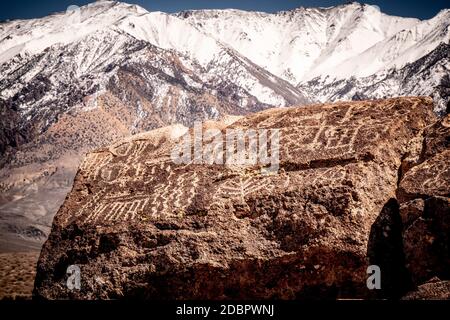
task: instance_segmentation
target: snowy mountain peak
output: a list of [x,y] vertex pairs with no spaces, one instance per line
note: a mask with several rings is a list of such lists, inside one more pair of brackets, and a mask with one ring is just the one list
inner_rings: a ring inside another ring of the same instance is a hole
[[33,54],[41,52],[45,49],[55,44],[67,44],[82,38],[87,35],[102,29],[108,28],[125,18],[131,16],[139,16],[148,13],[146,10],[138,6],[119,2],[107,1],[95,2],[79,8],[75,7],[71,7],[65,12],[57,13],[41,19],[20,20],[16,20],[0,25],[0,63],[6,61],[17,54],[24,53],[28,53]]
[[[357,56],[379,43],[391,37],[402,30],[408,30],[421,22],[417,19],[396,17],[383,14],[378,7],[354,2],[349,4],[325,8],[306,8],[302,7],[289,11],[284,11],[272,14],[267,13],[232,10],[201,10],[187,11],[176,14],[177,17],[184,19],[211,35],[221,42],[231,47],[245,56],[276,75],[294,84],[325,74],[339,77],[333,71],[348,59],[358,60]],[[271,39],[271,45],[267,46],[267,39]]]
[[[23,57],[36,55],[53,46],[62,46],[85,41],[88,37],[99,38],[106,34],[112,37],[117,34],[124,34],[136,40],[145,42],[165,50],[173,51],[208,71],[235,62],[255,70],[264,70],[266,77],[287,81],[292,89],[318,78],[328,82],[353,78],[363,78],[393,70],[399,70],[432,52],[440,45],[450,43],[450,9],[443,10],[433,18],[423,21],[384,14],[377,6],[353,2],[332,7],[312,8],[300,7],[293,10],[273,13],[255,12],[232,9],[218,10],[189,10],[174,14],[159,12],[150,12],[138,6],[114,1],[98,1],[68,12],[58,13],[41,19],[21,20],[0,24],[0,65],[15,57]],[[240,82],[246,89],[266,102],[282,103],[260,87],[256,89],[235,75],[234,82]]]

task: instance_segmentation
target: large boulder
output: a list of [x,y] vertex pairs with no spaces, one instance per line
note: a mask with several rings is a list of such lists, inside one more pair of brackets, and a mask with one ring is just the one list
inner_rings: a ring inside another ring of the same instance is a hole
[[[435,122],[431,98],[399,98],[376,101],[346,102],[297,108],[272,109],[245,117],[231,124],[206,122],[202,129],[215,128],[221,131],[212,137],[203,137],[202,150],[208,150],[215,143],[224,142],[230,129],[259,130],[267,129],[274,140],[279,128],[279,150],[272,144],[268,156],[279,155],[278,170],[268,170],[268,164],[207,164],[197,158],[184,164],[173,160],[174,150],[196,133],[196,129],[166,128],[140,135],[88,154],[76,175],[73,188],[55,217],[50,236],[43,247],[38,265],[34,294],[37,298],[111,299],[120,298],[169,299],[364,298],[373,295],[366,285],[367,267],[372,261],[381,261],[378,242],[390,237],[391,229],[380,229],[383,224],[379,217],[399,214],[394,200],[402,171],[402,162],[410,153],[414,141],[423,137],[424,130]],[[77,264],[81,273],[81,288],[70,290],[67,285],[67,268]],[[377,219],[381,221],[378,229],[373,227]]]

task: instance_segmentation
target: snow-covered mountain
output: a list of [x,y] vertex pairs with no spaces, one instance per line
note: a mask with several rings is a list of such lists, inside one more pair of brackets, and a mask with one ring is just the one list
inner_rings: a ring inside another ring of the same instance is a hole
[[113,1],[98,1],[87,6],[39,19],[0,22],[0,234],[20,235],[19,248],[23,239],[38,238],[47,232],[52,218],[69,188],[80,159],[85,152],[133,134],[176,123],[189,126],[197,119],[217,119],[228,114],[240,115],[268,108],[347,99],[378,98],[405,95],[430,95],[436,100],[436,112],[443,113],[449,109],[450,93],[449,64],[450,10],[441,11],[435,18],[425,21],[386,15],[373,6],[354,3],[328,8],[304,8],[272,14],[234,10],[208,10],[186,11],[175,14],[148,11],[138,6]]
[[389,69],[380,71],[372,75],[365,77],[357,77],[353,76],[346,79],[336,79],[329,76],[322,76],[300,84],[299,88],[308,92],[310,96],[322,102],[326,101],[380,99],[399,95],[410,96],[428,96],[432,97],[435,103],[435,110],[441,113],[448,113],[450,110],[449,106],[450,98],[450,45],[443,43],[428,54],[414,62],[407,64],[400,68],[393,67]]
[[374,7],[355,3],[353,4],[327,8],[299,8],[295,10],[273,14],[248,12],[235,10],[222,11],[218,10],[186,11],[177,15],[193,23],[221,41],[244,53],[249,58],[275,74],[294,83],[310,78],[314,75],[332,72],[334,68],[347,59],[363,52],[379,42],[406,28],[410,28],[419,22],[415,19],[391,17],[383,14]]
[[[381,12],[378,7],[355,2],[348,4],[326,8],[303,8],[271,14],[259,12],[250,12],[235,10],[197,10],[180,12],[176,16],[187,20],[219,41],[228,45],[267,70],[297,86],[314,100],[322,102],[353,98],[347,95],[331,94],[321,92],[321,86],[328,85],[334,82],[336,86],[359,79],[367,86],[374,87],[379,79],[403,69],[429,54],[441,45],[450,43],[450,9],[443,10],[434,18],[424,21],[387,15]],[[378,86],[373,95],[366,91],[357,93],[368,98],[375,98],[387,96],[430,94],[438,99],[436,111],[444,113],[449,97],[436,97],[437,86],[450,69],[448,62],[429,74],[430,80],[425,84],[433,87],[404,88],[399,82],[394,81],[394,87]]]
[[[312,80],[319,83],[327,83],[355,78],[366,79],[377,74],[384,74],[390,70],[399,70],[429,54],[441,44],[450,43],[450,10],[443,10],[434,18],[424,21],[387,15],[381,12],[378,7],[355,2],[330,8],[303,8],[275,13],[254,12],[235,10],[199,10],[185,11],[172,15],[159,12],[149,12],[139,6],[107,1],[100,1],[70,12],[51,15],[43,19],[21,20],[0,24],[0,63],[7,63],[13,56],[35,55],[55,45],[67,45],[99,32],[114,31],[154,45],[162,49],[173,50],[207,69],[209,74],[234,77],[234,83],[242,87],[261,102],[271,105],[291,104],[296,99],[284,99],[260,81],[250,80],[240,74],[224,72],[231,61],[254,66],[262,69],[268,79],[274,79],[283,86],[287,86],[279,78],[285,80],[304,92],[295,91],[292,87],[287,88],[296,96],[307,95],[314,101],[324,101],[329,96],[317,94],[318,88],[307,89],[307,85]],[[77,71],[86,68],[85,59],[76,61]],[[14,89],[4,88],[2,98],[10,96]],[[88,44],[90,53],[99,51],[93,46]],[[420,93],[399,91],[396,95]],[[108,54],[114,54],[114,46]],[[103,55],[102,59],[107,60],[108,55]],[[299,101],[306,102],[301,96]]]

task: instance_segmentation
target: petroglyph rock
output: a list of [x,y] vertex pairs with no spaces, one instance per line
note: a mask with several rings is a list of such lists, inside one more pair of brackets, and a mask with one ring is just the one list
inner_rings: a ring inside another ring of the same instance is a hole
[[[277,173],[263,174],[261,163],[244,166],[197,163],[174,163],[170,155],[183,136],[149,133],[88,154],[77,174],[72,191],[55,217],[51,233],[43,248],[38,265],[34,295],[40,298],[68,298],[83,299],[100,298],[191,299],[281,298],[285,299],[367,297],[371,294],[366,286],[367,248],[371,227],[388,201],[395,196],[399,180],[399,170],[412,140],[422,136],[423,130],[436,120],[432,112],[432,100],[425,98],[400,98],[379,101],[351,102],[295,108],[272,109],[242,118],[229,125],[208,123],[207,128],[215,127],[225,133],[227,129],[280,130],[279,149],[270,152],[279,152],[279,169]],[[66,270],[69,265],[79,265],[81,272],[81,290],[68,290]],[[204,138],[203,147],[211,142]]]

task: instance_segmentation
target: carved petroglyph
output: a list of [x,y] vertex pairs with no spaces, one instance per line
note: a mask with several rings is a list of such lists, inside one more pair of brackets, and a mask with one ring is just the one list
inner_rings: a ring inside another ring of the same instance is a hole
[[[153,161],[145,159],[145,149],[149,146],[149,142],[144,140],[138,140],[138,141],[123,143],[117,146],[108,148],[108,152],[91,153],[87,155],[80,168],[87,173],[86,178],[90,180],[94,180],[99,179],[108,184],[123,183],[130,181],[143,181],[148,178],[152,181],[151,177],[159,167],[162,170],[169,172],[171,168],[169,163],[170,159],[164,160],[158,159]],[[123,157],[126,161],[121,161]],[[148,184],[150,181],[146,181]]]
[[302,170],[286,173],[280,174],[280,180],[283,181],[283,190],[289,190],[289,187],[293,185],[295,186],[301,185],[302,187],[315,186],[319,186],[328,185],[332,183],[336,184],[341,182],[347,177],[347,173],[344,167],[334,167],[330,168],[321,168]]
[[[280,149],[280,166],[277,174],[261,175],[260,166],[231,167],[219,164],[193,163],[188,165],[162,162],[161,150],[171,149],[178,141],[168,140],[155,150],[148,146],[132,163],[118,154],[133,153],[126,145],[114,150],[116,156],[106,151],[112,158],[105,168],[120,163],[128,167],[121,177],[126,184],[86,180],[87,172],[79,171],[73,189],[55,218],[52,233],[41,254],[35,291],[38,297],[47,299],[70,298],[74,296],[62,287],[54,271],[69,259],[81,261],[87,275],[101,275],[109,284],[98,288],[87,287],[74,297],[81,299],[97,298],[114,299],[122,291],[127,299],[143,295],[150,299],[269,299],[275,296],[286,299],[325,295],[332,298],[368,298],[372,296],[364,287],[367,265],[368,243],[372,238],[374,228],[379,228],[382,242],[387,221],[380,221],[380,214],[397,208],[397,203],[389,198],[402,196],[411,207],[407,210],[415,220],[405,225],[404,232],[419,231],[409,242],[403,233],[399,243],[408,244],[401,253],[408,265],[432,270],[423,261],[441,261],[443,257],[430,255],[430,259],[420,259],[423,252],[431,252],[443,232],[434,230],[443,216],[446,202],[440,190],[421,190],[422,185],[432,185],[433,173],[442,171],[437,179],[442,179],[443,167],[431,161],[447,149],[445,137],[437,136],[428,142],[425,132],[435,121],[431,99],[417,99],[422,105],[415,107],[410,99],[401,99],[277,109],[250,115],[222,129],[235,128],[254,129],[259,122],[265,121],[263,129],[281,128],[281,138],[296,133],[287,139],[300,149],[289,160]],[[420,158],[414,166],[402,168],[402,161],[408,153],[412,139],[420,138],[425,146],[417,149]],[[62,224],[64,217],[73,216],[84,204],[85,209],[74,223],[88,222],[80,228]],[[118,269],[130,281],[115,281]],[[200,288],[185,280],[193,278],[202,282]],[[345,154],[345,149],[355,150],[354,154]],[[408,203],[416,199],[424,200],[418,203]],[[437,169],[428,175],[430,166]],[[117,175],[113,172],[110,179],[117,179]],[[345,288],[330,292],[330,288]]]
[[[93,196],[89,201],[85,203],[75,215],[84,223],[95,223],[129,221],[136,219],[153,219],[182,217],[196,195],[196,190],[199,185],[200,177],[198,173],[181,172],[179,168],[174,168],[168,163],[151,163],[152,167],[146,167],[149,174],[143,180],[143,176],[133,177],[126,181],[126,175],[114,179],[108,182],[114,182],[116,188],[111,188],[110,184],[106,184],[104,189]],[[146,191],[134,190],[132,182],[125,188],[121,182],[130,182],[145,181],[142,185],[147,186]],[[132,165],[139,168],[135,170],[141,170],[143,165],[140,168],[137,164]],[[128,172],[125,168],[123,172]],[[117,186],[122,187],[117,190]]]
[[197,173],[182,173],[176,176],[174,172],[171,171],[166,181],[156,186],[151,196],[151,204],[150,217],[155,218],[162,217],[167,218],[178,217],[182,217],[196,195],[196,188],[198,187],[199,177]]
[[[397,126],[392,115],[398,113],[404,117],[409,111],[393,103],[386,103],[375,112],[372,105],[349,104],[332,106],[276,110],[277,116],[273,116],[273,110],[255,117],[256,121],[251,118],[246,122],[229,127],[230,130],[240,130],[250,133],[241,143],[247,147],[241,153],[233,151],[233,154],[245,156],[256,147],[255,131],[271,133],[266,142],[274,140],[272,129],[280,128],[280,149],[263,148],[267,153],[267,158],[278,152],[282,161],[277,177],[260,175],[261,171],[252,160],[248,165],[224,165],[225,178],[215,176],[217,171],[208,171],[210,166],[219,165],[208,162],[195,164],[194,159],[187,163],[174,163],[170,157],[176,140],[168,142],[163,139],[134,139],[121,142],[105,150],[89,154],[83,163],[81,168],[86,178],[96,180],[105,190],[94,195],[89,202],[83,205],[77,214],[87,223],[103,221],[109,222],[122,221],[140,218],[151,219],[158,219],[166,217],[182,217],[190,207],[203,185],[203,175],[216,181],[208,193],[203,190],[204,197],[213,205],[222,205],[240,206],[240,209],[249,207],[248,201],[255,197],[268,194],[276,189],[289,189],[299,185],[305,188],[314,185],[320,187],[326,185],[342,183],[348,174],[344,167],[360,149],[380,139],[387,139]],[[206,137],[199,148],[214,147]],[[434,183],[431,179],[424,182],[425,187]],[[347,161],[341,166],[336,164],[337,160]],[[253,174],[244,170],[256,170]],[[257,146],[261,148],[262,142],[258,141]],[[263,158],[258,152],[258,158]]]
[[269,177],[262,177],[241,175],[241,176],[227,180],[219,185],[212,199],[212,205],[222,205],[226,203],[233,205],[239,205],[248,208],[248,204],[247,201],[250,196],[258,193],[269,192],[275,187],[271,182]]
[[286,160],[292,161],[297,159],[298,155],[307,152],[311,152],[315,150],[320,150],[324,153],[328,151],[331,151],[342,154],[355,152],[355,141],[362,126],[343,128],[330,127],[322,126],[324,127],[294,129],[289,132],[283,132],[282,138],[281,149],[286,156]]
[[80,166],[81,170],[87,173],[86,177],[91,180],[96,179],[99,175],[103,167],[112,161],[113,157],[111,154],[107,154],[103,152],[99,152],[97,153],[91,153],[87,155],[85,159]]
[[84,220],[85,223],[91,222],[95,222],[99,220],[108,221],[112,222],[134,220],[138,214],[142,214],[147,205],[150,200],[145,196],[141,196],[143,197],[126,198],[106,199],[97,204],[94,210],[90,211],[86,216]]
[[[364,116],[360,115],[371,110],[369,105],[362,108],[351,105],[333,110],[323,110],[320,112],[304,116],[294,116],[288,112],[279,120],[275,123],[269,124],[268,120],[265,120],[264,125],[274,126],[283,125],[281,147],[283,153],[289,161],[296,160],[299,154],[303,154],[318,151],[323,154],[327,153],[339,155],[353,153],[357,152],[357,145],[359,141],[366,145],[377,140],[388,131],[392,123],[392,120],[379,120],[375,121],[370,115]],[[393,106],[386,106],[387,112]],[[286,123],[291,126],[286,127]]]
[[137,139],[129,141],[125,141],[109,147],[108,151],[116,157],[127,157],[127,162],[129,163],[134,160],[138,159],[141,156],[148,146],[155,146],[148,139],[144,139],[140,138],[142,139]]
[[134,143],[126,142],[125,142],[118,145],[109,147],[108,149],[111,154],[115,157],[123,157],[128,156],[132,148],[133,144]]
[[348,151],[353,151],[354,142],[358,133],[362,126],[351,128],[329,128],[324,131],[324,135],[326,139],[325,148],[329,149],[338,148],[344,147],[344,148],[348,146]]
[[[101,179],[107,182],[113,182],[126,175],[130,175],[134,177],[144,177],[147,168],[141,164],[142,157],[144,157],[146,149],[151,143],[146,140],[134,140],[136,141],[122,143],[108,148],[108,151],[96,152],[88,154],[82,163],[80,169],[88,173],[87,178],[92,180],[97,179]],[[133,170],[134,174],[128,171]],[[125,161],[121,160],[125,157]]]
[[70,220],[74,218],[77,220],[86,215],[95,208],[95,207],[104,196],[105,192],[105,190],[104,189],[99,192],[95,193],[90,199],[81,206],[73,216],[73,217],[69,215],[65,217],[64,222],[65,224],[69,223]]
[[310,170],[309,175],[309,182],[310,180],[312,185],[316,185],[321,184],[333,182],[335,183],[340,181],[344,179],[346,175],[346,172],[344,168],[324,168],[326,169],[322,169]]

